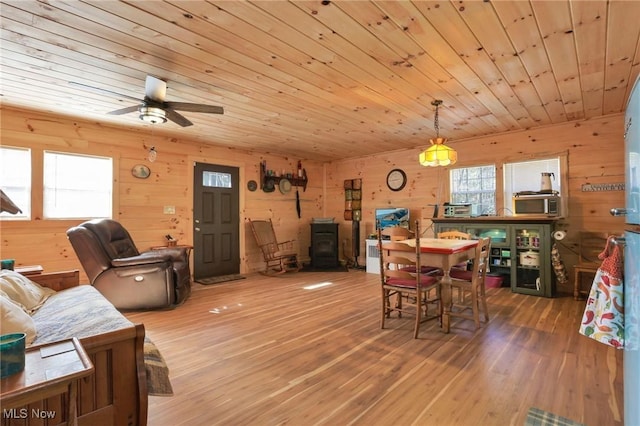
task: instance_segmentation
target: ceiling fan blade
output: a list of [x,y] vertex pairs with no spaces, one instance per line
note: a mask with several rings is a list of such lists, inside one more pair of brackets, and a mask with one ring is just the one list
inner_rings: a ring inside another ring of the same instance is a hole
[[186,118],[177,112],[171,109],[167,108],[163,111],[165,111],[165,117],[169,120],[170,120],[183,127],[187,127],[193,125],[193,123],[191,122]]
[[224,112],[223,107],[191,103],[177,102],[165,102],[164,105],[169,108],[182,111],[205,113],[223,114]]
[[139,111],[140,106],[138,105],[128,107],[109,112],[108,114],[111,115],[121,115]]
[[108,94],[113,95],[118,97],[127,98],[132,100],[136,102],[140,102],[142,100],[131,96],[105,89],[98,88],[93,86],[86,85],[78,82],[69,81],[69,85],[79,88],[83,90],[89,91],[100,94]]
[[145,97],[149,98],[155,101],[162,102],[164,101],[166,95],[166,91],[167,87],[166,82],[155,77],[150,75],[147,75],[145,83]]

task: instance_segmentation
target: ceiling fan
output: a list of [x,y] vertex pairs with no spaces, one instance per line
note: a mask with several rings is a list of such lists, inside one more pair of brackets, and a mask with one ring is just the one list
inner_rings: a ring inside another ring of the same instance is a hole
[[[194,124],[175,110],[203,113],[224,114],[224,107],[200,104],[180,102],[170,102],[165,100],[167,86],[166,82],[151,75],[147,75],[145,85],[145,95],[141,104],[128,107],[109,112],[110,115],[121,115],[137,111],[141,120],[152,124],[165,123],[168,119],[183,127],[187,127]],[[110,91],[97,88],[78,83],[72,83],[72,84],[100,92],[115,93]],[[140,102],[140,100],[130,96],[116,93],[118,96],[125,97]]]

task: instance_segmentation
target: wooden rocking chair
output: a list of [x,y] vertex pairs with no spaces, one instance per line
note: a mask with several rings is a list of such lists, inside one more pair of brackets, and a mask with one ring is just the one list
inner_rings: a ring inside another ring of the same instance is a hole
[[286,241],[279,243],[276,238],[272,222],[269,218],[269,220],[249,220],[254,235],[257,243],[263,254],[264,260],[266,263],[266,268],[262,273],[266,275],[282,274],[288,271],[299,271],[301,268],[297,258],[297,253],[293,248],[293,240]]

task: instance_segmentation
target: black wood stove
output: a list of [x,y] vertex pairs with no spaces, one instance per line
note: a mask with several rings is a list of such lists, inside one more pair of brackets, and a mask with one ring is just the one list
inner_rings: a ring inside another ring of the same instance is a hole
[[338,223],[311,223],[311,244],[310,249],[311,265],[316,268],[334,268],[339,266],[339,262],[338,227]]

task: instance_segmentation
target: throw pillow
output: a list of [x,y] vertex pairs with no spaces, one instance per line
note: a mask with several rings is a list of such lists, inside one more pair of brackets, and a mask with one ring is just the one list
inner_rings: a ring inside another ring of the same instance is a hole
[[56,292],[50,288],[43,287],[24,276],[12,270],[0,270],[0,289],[15,303],[23,307],[27,314],[31,314],[41,306],[51,294]]
[[26,345],[30,345],[36,338],[36,330],[34,320],[19,306],[11,301],[12,300],[2,292],[0,292],[0,304],[1,330],[2,334],[22,332],[26,333]]

